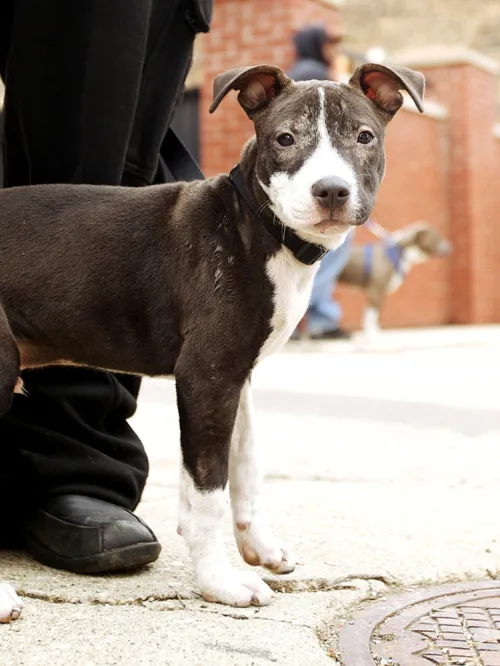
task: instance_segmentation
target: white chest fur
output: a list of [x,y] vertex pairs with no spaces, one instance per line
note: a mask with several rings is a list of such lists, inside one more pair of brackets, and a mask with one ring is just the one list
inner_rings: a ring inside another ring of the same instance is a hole
[[261,349],[260,359],[275,352],[286,343],[307,310],[314,278],[319,267],[319,262],[309,267],[299,262],[288,249],[282,248],[268,262],[266,268],[267,273],[271,280],[274,287],[274,312],[271,322],[271,333]]

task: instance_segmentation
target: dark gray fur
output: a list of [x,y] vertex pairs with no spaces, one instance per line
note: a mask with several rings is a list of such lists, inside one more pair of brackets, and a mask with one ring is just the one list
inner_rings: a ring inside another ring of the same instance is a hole
[[[161,185],[141,189],[78,185],[50,185],[2,190],[0,196],[0,416],[8,410],[20,368],[68,363],[149,376],[174,374],[176,379],[184,463],[200,489],[226,485],[229,444],[241,391],[271,330],[274,287],[266,272],[266,263],[281,247],[246,207],[225,174],[202,182]],[[294,84],[277,68],[266,66],[233,71],[215,81],[214,109],[231,88],[241,90],[240,101],[254,121],[257,137],[246,146],[241,162],[248,186],[261,203],[266,199],[256,179],[257,174],[265,183],[275,170],[297,170],[318,138],[306,123],[318,114],[314,83]],[[393,114],[363,96],[363,76],[357,74],[353,86],[331,86],[328,90],[328,121],[333,142],[360,172],[366,194],[361,223],[369,214],[383,171],[383,128]],[[289,122],[302,122],[300,150],[286,154],[275,147],[274,135],[283,121]],[[356,126],[367,118],[381,136],[370,157],[359,157],[354,137]],[[248,80],[264,76],[264,97],[245,99]]]

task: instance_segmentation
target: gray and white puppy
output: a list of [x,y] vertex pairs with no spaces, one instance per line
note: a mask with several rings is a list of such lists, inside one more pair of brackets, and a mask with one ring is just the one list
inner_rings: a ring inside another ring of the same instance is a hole
[[[0,415],[8,410],[14,389],[20,390],[19,369],[53,365],[77,365],[151,376],[175,375],[180,422],[182,455],[179,528],[189,547],[200,592],[206,600],[240,606],[268,604],[274,594],[256,573],[235,569],[229,562],[222,536],[222,521],[226,509],[225,488],[229,480],[235,539],[245,561],[281,573],[292,572],[296,563],[289,549],[272,535],[260,497],[261,479],[253,437],[250,378],[257,361],[285,344],[306,310],[318,263],[306,266],[261,223],[226,174],[203,181],[134,188],[75,185],[52,185],[2,190],[0,199]],[[386,126],[404,101],[400,91],[406,89],[421,110],[425,77],[411,70],[372,64],[359,67],[348,84],[324,82],[293,83],[278,67],[266,65],[237,69],[215,78],[213,112],[230,90],[239,90],[239,103],[254,123],[256,135],[243,149],[240,166],[246,188],[259,208],[271,210],[280,229],[294,230],[300,239],[334,250],[353,226],[364,224],[372,209],[385,167],[383,142]]]

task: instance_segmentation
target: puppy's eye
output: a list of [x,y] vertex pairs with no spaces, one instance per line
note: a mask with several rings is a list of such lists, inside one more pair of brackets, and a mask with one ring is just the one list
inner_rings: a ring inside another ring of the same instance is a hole
[[372,142],[375,137],[374,136],[371,132],[367,131],[362,131],[358,136],[357,142],[363,144],[368,144]]
[[288,133],[283,133],[277,137],[277,141],[282,147],[286,147],[290,146],[294,144],[294,139],[292,135]]

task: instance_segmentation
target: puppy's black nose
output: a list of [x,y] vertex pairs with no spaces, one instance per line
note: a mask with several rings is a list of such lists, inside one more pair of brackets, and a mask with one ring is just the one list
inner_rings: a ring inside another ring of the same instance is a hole
[[332,209],[345,204],[349,197],[351,192],[348,183],[341,179],[336,177],[327,177],[315,182],[312,186],[312,191],[313,195],[321,206],[327,209]]

